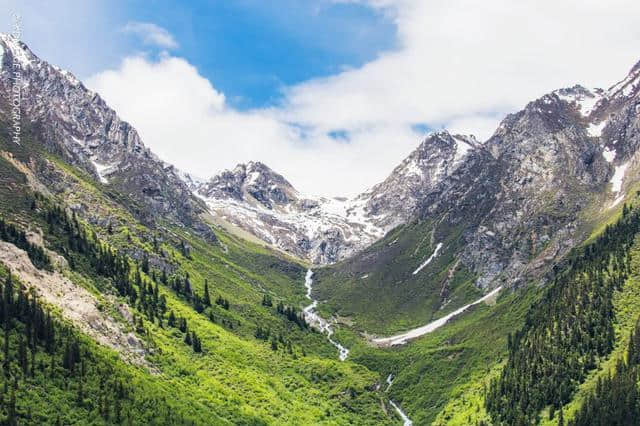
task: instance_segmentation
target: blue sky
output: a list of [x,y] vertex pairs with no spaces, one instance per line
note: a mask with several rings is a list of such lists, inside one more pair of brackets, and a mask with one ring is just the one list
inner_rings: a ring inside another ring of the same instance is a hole
[[640,3],[636,0],[518,0],[427,0],[212,0],[208,1],[40,0],[0,0],[0,13],[8,30],[12,10],[23,13],[24,41],[42,58],[74,73],[138,130],[145,144],[164,159],[193,174],[207,178],[241,162],[261,160],[286,177],[302,192],[323,195],[354,195],[381,181],[419,144],[429,130],[445,128],[454,133],[475,134],[482,142],[491,136],[503,117],[550,91],[579,83],[589,87],[607,87],[623,78],[640,57]]
[[379,52],[391,49],[394,43],[394,27],[381,13],[359,4],[337,4],[322,0],[281,0],[275,3],[256,0],[235,1],[195,1],[178,7],[167,1],[156,1],[152,9],[142,4],[129,12],[128,19],[156,23],[174,34],[180,45],[176,52],[189,60],[219,89],[225,93],[232,105],[242,108],[263,106],[278,100],[281,88],[313,78],[333,74],[345,67],[357,67],[374,58]]
[[[167,30],[179,45],[170,52],[186,59],[227,96],[228,103],[240,109],[262,107],[279,101],[283,87],[318,77],[327,76],[349,67],[358,67],[385,51],[391,50],[396,42],[394,25],[381,11],[356,3],[338,3],[328,0],[279,0],[275,1],[245,0],[203,0],[180,2],[166,0],[113,2],[94,2],[93,7],[73,0],[65,0],[55,7],[44,5],[40,17],[33,14],[38,8],[24,10],[25,39],[32,48],[51,61],[84,77],[119,64],[123,56],[134,52],[157,53],[158,47],[145,44],[138,37],[120,30],[129,22],[149,22]],[[60,49],[60,45],[73,42],[72,49]],[[75,22],[66,22],[64,8]],[[42,20],[43,15],[52,15],[52,20]],[[26,9],[16,2],[14,10]],[[42,32],[48,32],[49,38],[42,37]],[[67,8],[58,6],[66,2]]]

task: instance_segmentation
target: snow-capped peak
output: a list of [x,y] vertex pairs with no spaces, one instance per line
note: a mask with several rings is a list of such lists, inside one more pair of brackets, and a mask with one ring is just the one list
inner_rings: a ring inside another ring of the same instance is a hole
[[10,52],[16,62],[20,64],[23,69],[33,66],[34,64],[38,62],[37,58],[29,49],[26,45],[11,35],[3,33],[0,33],[0,44],[4,45],[4,48]]
[[575,106],[584,117],[589,117],[596,108],[605,95],[605,92],[601,89],[597,88],[591,89],[584,88],[583,86],[577,85],[570,88],[564,88],[551,92],[559,98],[559,99]]

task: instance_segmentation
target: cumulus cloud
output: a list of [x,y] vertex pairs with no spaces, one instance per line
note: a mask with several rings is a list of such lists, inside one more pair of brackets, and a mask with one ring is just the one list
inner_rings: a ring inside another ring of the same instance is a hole
[[122,28],[122,32],[137,35],[146,44],[168,49],[174,49],[178,47],[178,44],[170,33],[165,29],[155,24],[147,22],[130,21]]
[[579,83],[589,86],[606,86],[620,79],[640,57],[640,2],[631,0],[591,1],[526,0],[518,2],[499,0],[480,2],[469,0],[345,0],[362,2],[384,11],[397,27],[398,49],[383,54],[363,66],[286,88],[283,103],[270,108],[240,112],[228,106],[221,94],[185,60],[165,55],[156,61],[140,57],[126,59],[120,68],[94,76],[88,83],[140,131],[146,143],[167,160],[206,178],[241,161],[262,160],[280,172],[302,191],[334,195],[355,193],[383,179],[419,142],[415,124],[425,123],[432,128],[445,127],[457,132],[476,134],[480,140],[488,138],[504,115],[522,108],[527,102],[557,88]]
[[[314,129],[306,129],[279,120],[274,110],[235,111],[226,104],[224,95],[219,92],[185,60],[164,54],[157,61],[140,56],[125,59],[119,69],[99,73],[86,81],[87,86],[100,93],[122,118],[130,122],[136,127],[144,141],[162,158],[198,176],[209,177],[240,162],[260,160],[282,173],[298,188],[308,193],[339,195],[356,193],[385,174],[389,166],[388,157],[398,163],[415,143],[416,135],[409,130],[390,126],[378,126],[350,130],[348,143],[341,139],[335,139]],[[399,137],[405,142],[389,143]]]

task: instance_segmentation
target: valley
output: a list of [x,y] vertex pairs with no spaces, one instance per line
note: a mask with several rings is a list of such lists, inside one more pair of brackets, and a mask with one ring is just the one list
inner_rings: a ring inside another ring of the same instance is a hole
[[[640,296],[640,63],[608,90],[576,86],[547,93],[506,118],[487,141],[443,131],[431,132],[384,180],[352,198],[313,197],[302,194],[281,175],[256,160],[200,181],[161,159],[145,145],[135,129],[78,79],[41,59],[24,44],[2,34],[0,85],[0,305],[3,327],[1,422],[11,424],[96,424],[394,425],[587,424],[592,417],[623,423],[640,411],[637,383]],[[25,77],[23,141],[18,145],[11,140],[10,75],[15,63]]]

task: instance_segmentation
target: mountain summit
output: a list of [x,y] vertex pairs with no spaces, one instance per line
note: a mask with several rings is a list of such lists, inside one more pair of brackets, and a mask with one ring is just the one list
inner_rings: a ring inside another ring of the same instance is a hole
[[333,263],[348,257],[379,239],[388,231],[414,217],[423,196],[443,179],[455,172],[469,154],[482,146],[473,136],[452,135],[444,131],[431,135],[381,183],[352,199],[340,198],[308,197],[301,194],[283,177],[260,162],[241,164],[216,176],[195,188],[195,193],[206,202],[221,224],[231,224],[246,231],[272,246],[319,264]]

